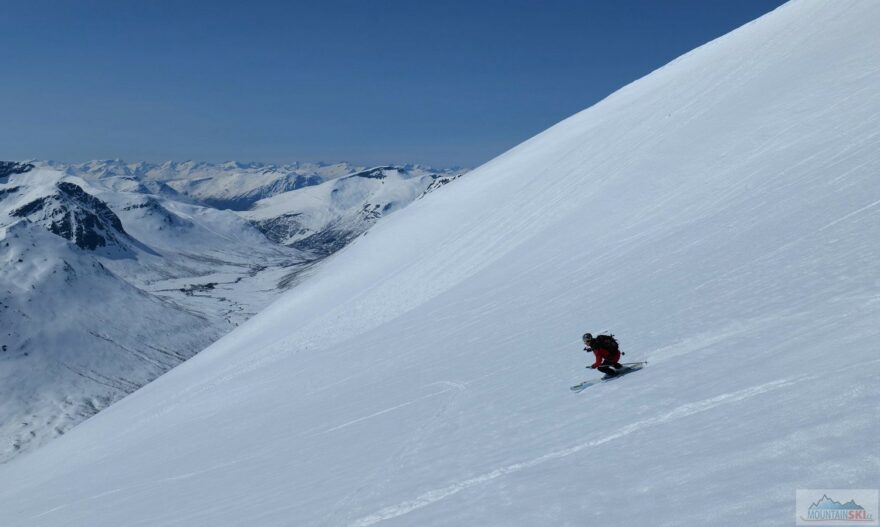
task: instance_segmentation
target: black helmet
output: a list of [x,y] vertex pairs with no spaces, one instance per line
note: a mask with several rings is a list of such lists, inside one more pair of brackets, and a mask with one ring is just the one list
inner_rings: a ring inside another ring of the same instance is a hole
[[594,339],[591,333],[585,333],[582,338],[586,342]]

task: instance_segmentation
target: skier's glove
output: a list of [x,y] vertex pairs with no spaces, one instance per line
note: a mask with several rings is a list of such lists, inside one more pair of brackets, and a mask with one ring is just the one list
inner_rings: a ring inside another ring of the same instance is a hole
[[595,365],[591,365],[590,367],[591,369],[595,369],[599,366]]

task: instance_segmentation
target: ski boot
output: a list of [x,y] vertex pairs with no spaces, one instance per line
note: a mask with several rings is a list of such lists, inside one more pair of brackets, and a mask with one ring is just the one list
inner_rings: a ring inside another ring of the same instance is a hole
[[619,375],[619,369],[614,367],[620,365],[614,364],[604,364],[596,369],[605,374],[602,380],[610,379],[615,377]]

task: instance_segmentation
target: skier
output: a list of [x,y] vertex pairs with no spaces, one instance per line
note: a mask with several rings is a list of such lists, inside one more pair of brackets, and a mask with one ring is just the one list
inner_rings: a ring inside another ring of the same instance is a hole
[[602,372],[608,377],[612,377],[617,376],[622,368],[623,368],[619,361],[621,356],[617,342],[613,335],[599,335],[595,337],[590,333],[583,334],[583,341],[585,345],[585,351],[592,352],[596,358],[595,362],[590,367],[593,369],[597,369]]

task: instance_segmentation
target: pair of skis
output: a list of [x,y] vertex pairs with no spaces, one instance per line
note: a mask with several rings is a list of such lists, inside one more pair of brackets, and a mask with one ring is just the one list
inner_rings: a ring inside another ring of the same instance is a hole
[[621,363],[622,368],[618,370],[616,375],[612,376],[605,375],[603,378],[585,381],[569,388],[574,392],[578,393],[591,386],[602,383],[614,380],[625,375],[641,369],[647,365],[647,361],[643,361],[641,362]]

